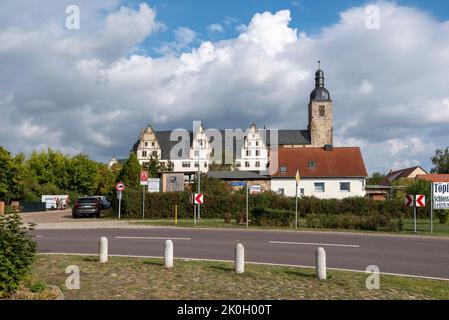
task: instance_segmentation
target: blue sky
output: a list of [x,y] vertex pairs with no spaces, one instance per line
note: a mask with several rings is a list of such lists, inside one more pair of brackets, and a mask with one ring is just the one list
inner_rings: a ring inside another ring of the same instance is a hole
[[[449,11],[446,0],[374,1],[241,0],[237,1],[161,0],[46,0],[45,5],[35,0],[0,1],[0,134],[0,144],[14,153],[53,148],[71,154],[83,152],[100,161],[108,161],[113,156],[126,157],[143,127],[150,124],[157,130],[191,129],[193,120],[202,120],[206,128],[247,128],[253,121],[260,127],[283,129],[306,129],[308,99],[313,89],[317,60],[321,60],[334,107],[334,146],[357,146],[361,148],[369,173],[418,165],[431,170],[430,159],[436,149],[448,146],[449,126],[449,94],[447,78],[449,73]],[[76,3],[81,11],[81,30],[66,29],[66,6]],[[380,14],[380,29],[372,30],[367,25],[367,4],[377,4]]]
[[[140,2],[146,2],[157,11],[158,19],[166,25],[167,29],[154,35],[145,41],[142,47],[146,49],[153,57],[160,54],[153,49],[168,41],[174,41],[173,31],[179,27],[187,27],[198,33],[201,39],[210,39],[215,40],[232,38],[239,34],[235,29],[240,24],[248,24],[255,12],[274,12],[285,9],[290,9],[292,16],[290,26],[306,33],[310,36],[317,34],[321,28],[337,23],[339,19],[339,13],[351,7],[374,3],[374,1],[340,0],[336,1],[324,0],[239,0],[154,0],[150,1],[128,0],[124,4],[136,8]],[[449,19],[448,0],[398,0],[394,3],[414,7],[427,12],[439,20],[445,20]],[[225,30],[211,37],[206,26],[219,23]],[[224,21],[228,21],[228,26]]]

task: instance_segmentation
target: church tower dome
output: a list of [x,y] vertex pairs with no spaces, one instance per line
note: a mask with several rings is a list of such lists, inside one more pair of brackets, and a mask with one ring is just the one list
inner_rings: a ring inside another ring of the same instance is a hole
[[328,90],[324,86],[324,73],[320,67],[320,63],[319,61],[318,69],[315,74],[315,87],[310,96],[310,100],[308,108],[309,114],[309,120],[308,129],[310,136],[312,146],[317,147],[323,147],[327,145],[332,145],[333,141],[333,104]]
[[323,70],[321,70],[320,65],[320,60],[318,69],[315,74],[315,89],[311,92],[310,97],[310,101],[331,101],[329,92],[324,86],[324,81],[325,79]]

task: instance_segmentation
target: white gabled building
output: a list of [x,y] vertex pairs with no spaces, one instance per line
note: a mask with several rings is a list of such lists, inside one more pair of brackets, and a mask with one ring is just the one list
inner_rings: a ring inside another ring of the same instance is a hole
[[247,134],[244,138],[243,146],[240,152],[240,158],[235,160],[235,165],[239,170],[244,171],[263,171],[267,170],[268,162],[268,149],[265,142],[263,138],[264,133],[261,132],[261,130],[257,129],[256,124],[252,124]]
[[365,186],[365,180],[368,175],[364,163],[362,155],[358,147],[342,147],[334,148],[329,146],[325,148],[299,148],[280,149],[278,153],[278,163],[277,168],[273,168],[275,172],[271,177],[271,190],[280,194],[291,197],[295,196],[296,188],[296,173],[298,170],[300,177],[300,182],[298,188],[298,196],[312,196],[323,199],[340,199],[350,197],[362,197],[366,195]]

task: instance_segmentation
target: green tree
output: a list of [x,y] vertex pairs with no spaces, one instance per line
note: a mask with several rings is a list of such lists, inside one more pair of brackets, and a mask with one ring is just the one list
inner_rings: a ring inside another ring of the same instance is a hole
[[68,160],[68,166],[67,170],[68,180],[69,185],[63,190],[69,190],[77,193],[81,195],[92,195],[96,190],[95,182],[95,178],[97,173],[97,166],[95,162],[89,159],[86,154],[79,154]]
[[384,180],[385,176],[384,174],[378,172],[374,172],[367,180],[366,184],[369,185],[378,185]]
[[116,182],[121,182],[125,183],[127,189],[140,190],[140,173],[141,167],[138,161],[136,154],[133,152],[131,152],[128,158],[123,165],[123,166],[117,177]]
[[434,166],[431,170],[432,173],[445,174],[449,174],[449,147],[444,148],[446,149],[438,149],[435,151],[435,155],[431,158],[431,160]]
[[152,177],[157,177],[157,173],[159,172],[166,171],[172,171],[173,168],[171,166],[159,161],[158,156],[156,155],[152,155],[151,154],[149,162],[143,167],[149,171],[149,176]]

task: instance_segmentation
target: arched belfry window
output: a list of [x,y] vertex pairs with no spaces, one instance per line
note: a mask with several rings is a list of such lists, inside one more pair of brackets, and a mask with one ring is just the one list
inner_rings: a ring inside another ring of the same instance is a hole
[[319,116],[321,117],[325,117],[325,107],[324,105],[320,105],[319,108]]

